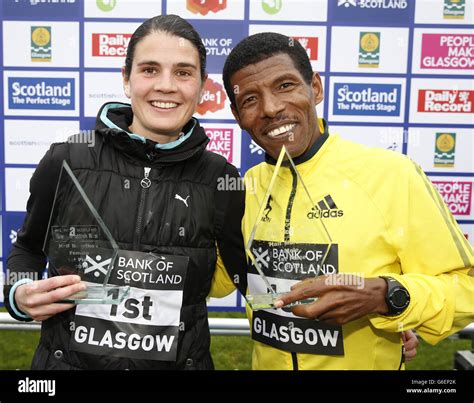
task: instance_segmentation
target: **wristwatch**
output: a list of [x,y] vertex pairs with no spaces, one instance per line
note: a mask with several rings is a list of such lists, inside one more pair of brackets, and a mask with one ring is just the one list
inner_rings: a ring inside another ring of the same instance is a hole
[[386,303],[388,308],[388,313],[385,314],[385,316],[396,316],[404,312],[408,306],[410,302],[410,295],[406,288],[396,280],[391,277],[379,276],[386,281],[387,285],[387,292],[385,298]]

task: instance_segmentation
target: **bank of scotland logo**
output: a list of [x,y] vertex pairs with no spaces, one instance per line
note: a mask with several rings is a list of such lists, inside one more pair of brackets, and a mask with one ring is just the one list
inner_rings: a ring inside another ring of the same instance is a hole
[[268,268],[270,259],[268,249],[264,249],[261,247],[257,247],[259,248],[252,248],[252,251],[255,258],[256,263],[261,265],[266,268]]
[[103,256],[97,255],[94,259],[87,254],[85,260],[82,264],[82,268],[84,269],[84,274],[92,273],[95,277],[99,277],[101,272],[105,276],[107,274],[108,266],[111,262],[111,258],[101,261]]
[[357,0],[339,0],[337,5],[339,6],[337,7],[343,6],[347,8],[351,6],[357,7]]

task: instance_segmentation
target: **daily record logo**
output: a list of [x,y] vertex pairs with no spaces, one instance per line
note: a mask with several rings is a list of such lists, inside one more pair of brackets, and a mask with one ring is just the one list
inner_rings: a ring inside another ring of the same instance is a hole
[[350,8],[355,7],[371,9],[406,9],[408,5],[406,0],[338,0],[338,7]]
[[334,91],[334,95],[333,115],[340,115],[375,116],[400,116],[401,98],[401,84],[381,84],[359,83],[335,83]]
[[75,83],[73,78],[27,77],[8,77],[8,97],[9,109],[62,110],[75,110]]
[[318,44],[319,38],[317,37],[308,37],[292,36],[292,39],[298,40],[300,43],[305,49],[308,55],[308,58],[312,61],[317,61],[318,59]]
[[418,112],[459,113],[473,113],[474,111],[473,107],[474,101],[474,91],[470,90],[455,90],[421,89],[419,90],[418,105]]
[[330,218],[337,218],[342,217],[344,213],[343,210],[339,209],[333,199],[330,195],[326,195],[323,199],[318,202],[317,205],[312,208],[310,212],[308,212],[307,216],[309,219]]
[[474,34],[456,34],[452,33],[448,34],[428,33],[423,33],[422,38],[421,63],[421,68],[428,69],[446,69],[469,70],[474,70]]
[[131,38],[132,34],[120,34],[96,33],[92,33],[92,56],[97,57],[126,57],[127,48]]

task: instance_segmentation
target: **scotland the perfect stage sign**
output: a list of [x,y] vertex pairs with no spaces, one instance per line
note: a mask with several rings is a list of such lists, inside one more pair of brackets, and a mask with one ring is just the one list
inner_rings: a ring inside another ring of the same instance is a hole
[[383,21],[383,26],[399,26],[401,22],[408,22],[413,15],[414,1],[402,0],[330,0],[329,5],[332,9],[333,23],[340,24],[358,25],[363,24],[373,25],[374,21],[377,22]]

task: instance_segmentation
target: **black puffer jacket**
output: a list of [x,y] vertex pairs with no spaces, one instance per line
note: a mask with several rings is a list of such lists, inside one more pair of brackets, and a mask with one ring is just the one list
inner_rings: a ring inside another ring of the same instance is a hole
[[[125,104],[106,104],[99,113],[94,136],[94,146],[80,143],[80,138],[63,143],[53,144],[38,166],[30,182],[31,195],[27,205],[27,216],[6,264],[10,273],[40,272],[44,269],[46,261],[42,248],[62,161],[66,160],[122,250],[149,252],[190,257],[185,278],[179,328],[176,361],[137,358],[125,355],[111,347],[113,343],[106,340],[105,353],[79,351],[73,347],[73,332],[77,324],[76,308],[61,313],[43,322],[40,343],[33,361],[32,369],[213,369],[213,364],[209,352],[210,338],[208,326],[206,301],[216,264],[217,245],[227,271],[233,276],[245,268],[245,258],[240,227],[244,201],[243,191],[218,190],[218,178],[238,178],[238,171],[222,157],[204,150],[209,139],[194,118],[185,126],[184,131],[194,128],[191,136],[177,147],[168,150],[156,149],[155,143],[131,138],[125,131],[133,119],[131,108]],[[144,177],[145,167],[151,168],[148,175],[151,182],[150,188],[143,188],[140,183]],[[4,288],[6,304],[10,314],[18,319],[7,302],[11,284]],[[93,344],[103,336],[89,336],[88,342]],[[74,218],[74,209],[65,210]],[[180,195],[187,203],[175,196]]]

